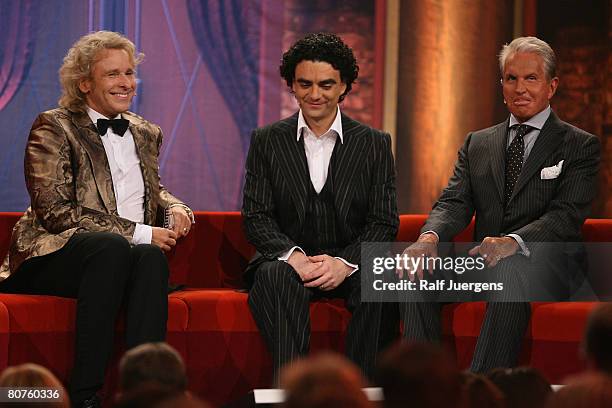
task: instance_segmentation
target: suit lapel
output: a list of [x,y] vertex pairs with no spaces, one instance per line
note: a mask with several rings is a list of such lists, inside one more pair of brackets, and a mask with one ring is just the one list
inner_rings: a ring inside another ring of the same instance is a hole
[[334,193],[334,199],[336,208],[341,221],[345,220],[349,210],[351,201],[357,184],[354,176],[361,174],[360,169],[363,165],[368,151],[367,144],[367,140],[363,135],[367,131],[367,127],[361,125],[357,122],[342,114],[343,144],[338,139],[334,155],[331,161],[330,171],[327,177],[332,177]]
[[556,150],[557,150],[563,139],[561,136],[563,129],[560,125],[558,119],[555,114],[551,111],[550,115],[537,138],[535,143],[522,169],[510,199],[511,202],[513,199],[542,166],[545,160]]
[[508,121],[507,121],[494,127],[490,138],[489,139],[489,151],[491,158],[490,164],[491,166],[491,170],[498,192],[500,201],[503,203],[504,199],[505,169],[506,136],[507,132]]
[[296,206],[299,221],[301,225],[305,217],[305,208],[308,197],[308,193],[311,183],[307,162],[302,139],[298,142],[297,139],[297,114],[280,122],[277,130],[278,136],[273,138],[273,148],[279,161],[281,174],[286,176],[289,193]]
[[117,214],[117,208],[112,179],[112,177],[105,150],[97,130],[86,112],[72,112],[72,120],[79,132],[81,143],[88,155],[93,171],[96,186],[106,210],[110,214]]

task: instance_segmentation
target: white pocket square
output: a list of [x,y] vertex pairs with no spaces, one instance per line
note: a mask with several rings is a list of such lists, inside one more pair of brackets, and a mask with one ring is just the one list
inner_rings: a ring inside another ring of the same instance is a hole
[[549,167],[543,168],[541,171],[541,179],[543,180],[554,179],[558,177],[561,173],[562,168],[564,161],[565,160],[561,160],[557,165]]

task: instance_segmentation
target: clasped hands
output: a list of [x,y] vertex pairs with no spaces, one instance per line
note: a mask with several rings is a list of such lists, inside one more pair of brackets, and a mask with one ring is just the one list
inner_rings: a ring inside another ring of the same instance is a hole
[[[490,268],[495,267],[502,259],[514,255],[520,247],[514,238],[506,236],[507,237],[485,237],[480,244],[471,249],[468,253],[471,256],[481,256],[484,260],[486,266]],[[419,237],[417,241],[405,249],[402,254],[402,257],[406,256],[410,258],[418,258],[422,257],[433,258],[437,257],[438,237],[432,233],[424,233]],[[417,277],[422,280],[424,276],[422,263],[418,263],[414,271],[410,270],[405,271],[412,282]],[[404,273],[404,268],[398,268],[396,271],[397,276],[401,279]],[[428,272],[432,275],[432,270]]]
[[314,256],[307,256],[299,250],[295,250],[291,255],[287,261],[298,274],[303,282],[305,287],[314,288],[318,288],[324,291],[329,291],[339,286],[348,276],[353,269],[340,260],[325,254]]
[[191,220],[185,209],[180,206],[176,206],[169,208],[173,215],[174,221],[173,229],[169,229],[160,227],[152,227],[152,235],[151,244],[158,246],[164,251],[169,251],[176,245],[176,241],[180,238],[188,235],[192,225]]

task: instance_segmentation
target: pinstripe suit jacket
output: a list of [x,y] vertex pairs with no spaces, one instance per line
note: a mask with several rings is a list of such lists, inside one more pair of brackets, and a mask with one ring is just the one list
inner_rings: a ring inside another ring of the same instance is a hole
[[[246,164],[246,177],[242,210],[243,224],[247,239],[256,247],[257,253],[249,266],[247,273],[264,260],[273,260],[293,247],[300,244],[311,182],[303,144],[297,141],[297,114],[253,132]],[[342,114],[343,144],[338,140],[330,166],[328,177],[332,177],[334,202],[341,232],[341,240],[349,244],[328,255],[341,257],[354,264],[360,264],[360,243],[390,241],[395,239],[399,222],[396,203],[395,172],[389,135],[368,127]]]
[[[596,194],[596,176],[598,171],[600,155],[600,143],[597,137],[560,120],[552,111],[536,141],[524,165],[506,209],[504,206],[505,154],[507,143],[508,121],[486,129],[470,133],[459,152],[453,175],[432,210],[422,231],[432,230],[439,234],[441,242],[448,241],[468,225],[475,211],[476,220],[474,241],[479,241],[488,236],[498,236],[510,233],[518,234],[526,242],[581,242],[581,227],[589,212],[590,204]],[[564,159],[561,173],[556,179],[541,179],[541,169],[556,165]]]

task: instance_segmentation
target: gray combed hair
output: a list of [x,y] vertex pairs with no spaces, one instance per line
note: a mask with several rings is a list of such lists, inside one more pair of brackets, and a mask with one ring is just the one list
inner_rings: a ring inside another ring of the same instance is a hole
[[528,53],[533,53],[539,55],[543,60],[544,64],[544,68],[549,80],[556,77],[556,69],[557,61],[555,53],[548,43],[535,37],[520,37],[515,39],[510,43],[503,46],[499,54],[499,64],[502,75],[504,70],[505,64],[508,58],[519,52]]

